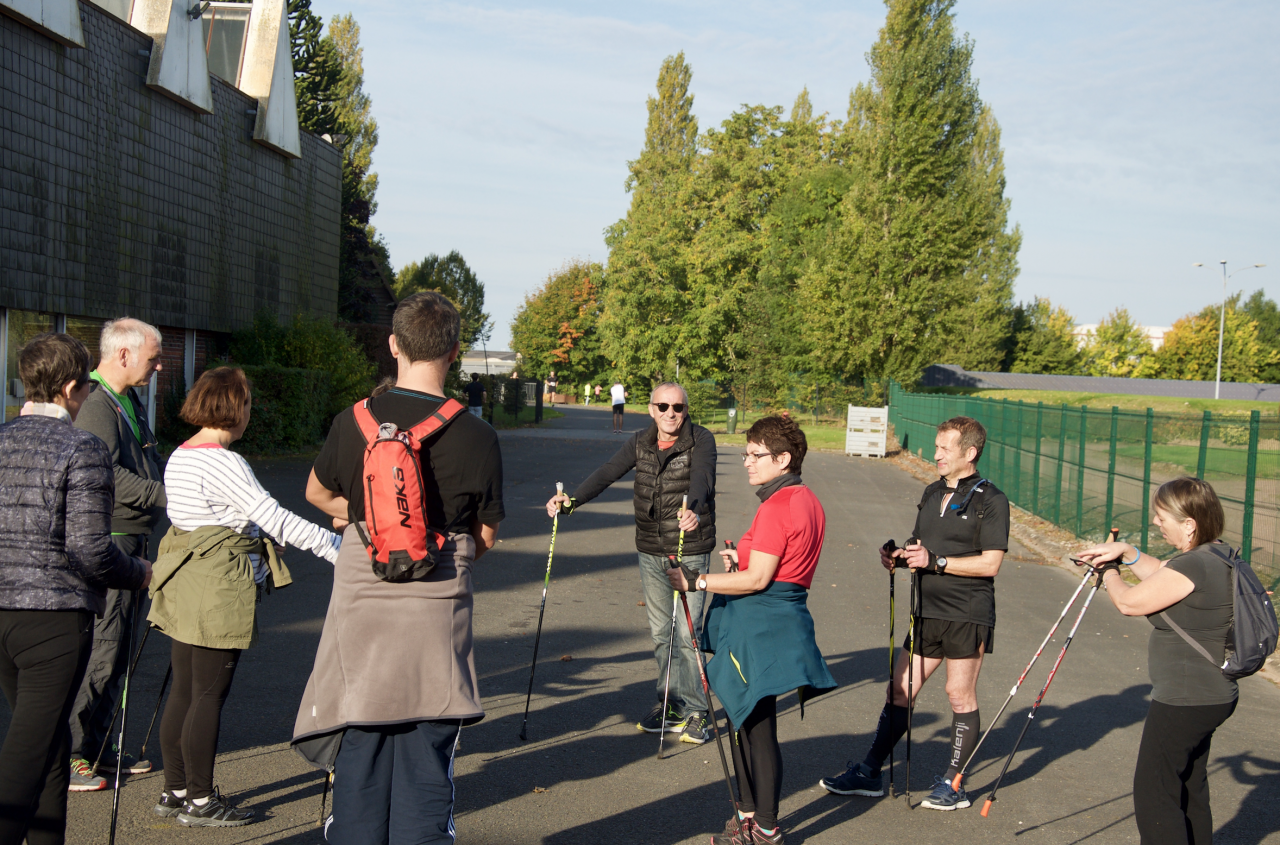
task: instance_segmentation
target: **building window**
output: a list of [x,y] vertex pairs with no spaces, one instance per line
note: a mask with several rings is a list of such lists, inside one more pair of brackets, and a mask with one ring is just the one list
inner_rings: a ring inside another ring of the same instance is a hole
[[90,354],[91,366],[96,367],[100,361],[100,336],[104,321],[90,318],[72,317],[65,317],[65,332],[79,340],[85,345]]
[[247,36],[252,6],[247,3],[225,2],[212,2],[205,10],[202,17],[203,32],[206,48],[208,71],[234,86],[238,86]]
[[53,331],[55,327],[54,315],[45,313],[6,309],[4,316],[5,325],[4,338],[5,375],[4,418],[6,422],[18,416],[20,410],[25,401],[25,396],[18,368],[19,351],[27,342],[40,333]]

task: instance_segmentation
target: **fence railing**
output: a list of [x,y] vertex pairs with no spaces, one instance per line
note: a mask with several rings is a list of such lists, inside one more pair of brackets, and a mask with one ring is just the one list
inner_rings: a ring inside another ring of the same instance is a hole
[[1172,551],[1151,524],[1151,497],[1161,482],[1186,474],[1211,482],[1226,511],[1225,541],[1238,548],[1269,589],[1280,583],[1280,507],[1276,506],[1280,487],[1280,417],[1254,410],[1247,415],[1184,414],[1050,405],[955,395],[910,393],[895,383],[890,390],[890,420],[902,448],[932,459],[937,423],[960,414],[980,420],[987,430],[987,442],[978,470],[1006,493],[1012,503],[1087,540],[1102,540],[1110,527],[1119,527],[1122,539],[1163,557]]

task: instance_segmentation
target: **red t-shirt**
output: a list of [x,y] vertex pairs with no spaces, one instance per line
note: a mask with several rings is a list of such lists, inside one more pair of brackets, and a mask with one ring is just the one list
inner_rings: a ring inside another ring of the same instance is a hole
[[751,549],[778,556],[780,560],[774,580],[799,584],[807,589],[811,586],[825,535],[825,513],[817,497],[808,486],[796,485],[779,489],[758,508],[750,528],[742,537],[738,545],[740,570],[748,570]]

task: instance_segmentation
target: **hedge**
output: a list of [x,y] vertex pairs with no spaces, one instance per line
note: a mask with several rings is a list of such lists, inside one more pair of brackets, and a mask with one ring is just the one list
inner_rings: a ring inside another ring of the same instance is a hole
[[320,370],[281,367],[276,365],[241,366],[253,385],[253,398],[251,419],[243,437],[235,446],[236,451],[246,454],[268,454],[300,451],[317,447],[323,440],[333,418],[326,412],[333,396],[330,375]]

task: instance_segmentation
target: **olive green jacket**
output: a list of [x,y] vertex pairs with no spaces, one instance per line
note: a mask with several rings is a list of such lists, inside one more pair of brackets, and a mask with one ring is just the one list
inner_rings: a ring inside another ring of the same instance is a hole
[[249,554],[266,555],[270,572],[263,586],[267,591],[289,585],[292,581],[272,542],[249,537],[222,526],[204,526],[189,532],[172,526],[160,543],[150,585],[151,607],[147,620],[176,641],[205,648],[242,649],[250,647],[257,640],[256,608],[259,595]]

